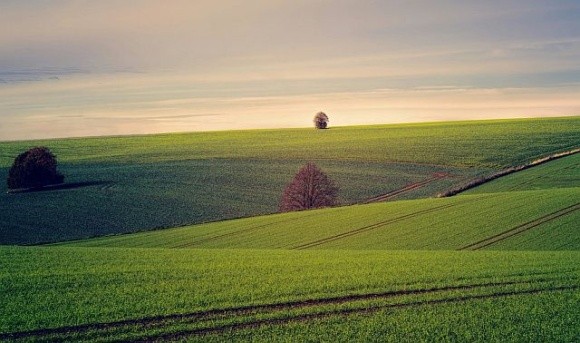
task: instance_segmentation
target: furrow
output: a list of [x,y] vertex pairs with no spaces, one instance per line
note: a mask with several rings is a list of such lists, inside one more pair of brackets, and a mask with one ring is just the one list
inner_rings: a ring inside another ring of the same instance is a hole
[[81,334],[91,331],[103,331],[132,326],[147,326],[160,325],[167,323],[181,322],[195,320],[209,320],[219,317],[233,317],[255,313],[288,310],[294,310],[325,305],[339,305],[357,301],[386,299],[394,297],[409,295],[417,295],[453,291],[464,291],[494,287],[509,286],[533,283],[555,281],[560,279],[548,278],[518,281],[491,282],[476,284],[428,288],[411,290],[399,290],[386,292],[350,295],[346,296],[305,300],[259,305],[210,310],[190,313],[148,317],[137,319],[132,319],[113,322],[88,324],[47,329],[43,329],[0,334],[0,340],[8,340],[26,338],[42,339],[44,337],[67,334]]
[[442,205],[404,215],[359,228],[339,234],[321,239],[294,247],[293,249],[301,250],[317,246],[351,236],[376,229],[387,225],[395,223],[422,215],[453,207],[467,203],[469,201],[465,201],[460,203],[455,203]]
[[300,217],[271,222],[265,224],[254,226],[248,228],[226,233],[219,235],[209,237],[196,240],[176,246],[174,248],[183,248],[195,246],[204,243],[224,238],[231,237],[256,230],[262,229],[266,227],[278,224],[295,221],[299,219],[303,219],[306,218],[311,217],[319,213],[312,213],[314,214],[305,215]]
[[443,173],[436,173],[433,177],[414,183],[407,185],[400,189],[384,194],[368,199],[361,203],[365,204],[383,201],[393,197],[410,191],[424,186],[432,182],[445,178],[449,177],[449,174]]
[[216,334],[246,329],[253,329],[266,326],[283,325],[291,323],[297,323],[328,318],[335,316],[346,316],[356,314],[370,314],[387,309],[397,309],[421,306],[464,302],[476,300],[481,300],[492,299],[511,296],[537,294],[551,292],[567,291],[580,289],[578,285],[564,286],[549,288],[541,288],[526,290],[499,292],[491,294],[477,295],[467,295],[450,298],[430,300],[426,300],[404,303],[390,304],[364,308],[342,309],[321,313],[317,313],[298,315],[286,318],[262,319],[246,322],[223,325],[219,326],[186,330],[176,333],[161,334],[134,341],[135,342],[168,341],[173,341],[182,340],[192,336],[202,336],[212,334]]
[[412,190],[423,186],[427,184],[436,180],[438,180],[435,178],[431,178],[415,183],[406,186],[400,189],[387,193],[371,198],[363,202],[365,204],[382,201],[395,196]]
[[529,230],[542,224],[553,220],[574,212],[580,208],[580,202],[554,212],[548,214],[541,217],[517,226],[511,229],[463,247],[457,250],[477,250],[493,244]]

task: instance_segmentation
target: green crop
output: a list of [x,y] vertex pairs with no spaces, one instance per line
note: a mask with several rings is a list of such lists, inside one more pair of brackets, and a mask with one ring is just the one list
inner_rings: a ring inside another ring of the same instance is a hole
[[[54,247],[2,247],[0,251],[0,311],[0,339],[28,338],[34,340],[103,340],[194,338],[208,331],[226,338],[238,329],[256,329],[255,324],[264,323],[256,334],[283,333],[297,325],[310,325],[299,337],[314,339],[318,331],[341,321],[354,320],[352,330],[368,324],[377,331],[380,321],[407,316],[401,327],[430,329],[439,320],[428,313],[448,313],[455,302],[468,309],[473,319],[493,303],[500,302],[495,311],[510,310],[510,299],[522,299],[530,306],[546,306],[552,301],[567,300],[557,308],[563,309],[562,320],[574,324],[568,332],[577,333],[578,315],[569,303],[578,293],[580,254],[575,252],[428,252],[239,250],[74,248]],[[429,321],[413,321],[409,317],[415,308],[427,308]],[[534,323],[540,318],[533,311],[521,319],[526,323]],[[452,321],[444,327],[458,329],[462,335],[469,333]],[[500,335],[501,325],[488,333]],[[491,314],[481,319],[480,326],[488,318],[497,319]],[[538,301],[527,295],[543,295]]]
[[[580,263],[578,155],[563,158],[501,178],[465,194],[447,198],[425,198],[445,188],[510,165],[518,165],[550,153],[577,147],[580,117],[567,118],[355,127],[326,130],[264,130],[0,143],[0,160],[7,167],[12,155],[28,145],[49,145],[61,158],[63,172],[84,187],[0,196],[0,243],[26,243],[61,240],[143,230],[151,231],[58,243],[53,246],[30,247],[0,246],[0,341],[506,341],[577,341],[580,336]],[[396,198],[405,200],[251,217],[159,230],[149,229],[274,212],[282,187],[304,161],[314,160],[342,186],[342,204],[349,204],[428,180],[433,180]]]
[[[411,199],[431,196],[473,178],[510,165],[517,165],[554,152],[565,150],[579,145],[580,117],[456,122],[350,127],[338,127],[323,131],[311,129],[260,130],[69,139],[23,142],[0,142],[0,179],[6,179],[8,167],[17,154],[31,146],[47,145],[56,153],[67,182],[77,187],[42,192],[6,194],[5,183],[0,183],[0,244],[33,244],[163,228],[271,213],[276,212],[282,191],[300,167],[308,161],[314,161],[341,187],[340,204],[353,204],[427,180],[422,186],[399,194],[395,199]],[[434,173],[446,176],[433,180]]]
[[0,166],[7,167],[21,150],[32,145],[47,145],[66,163],[100,162],[105,163],[155,163],[163,161],[180,161],[196,159],[286,159],[295,160],[318,159],[422,163],[448,166],[494,168],[513,165],[553,152],[577,146],[580,129],[580,117],[447,122],[345,127],[335,127],[329,130],[297,129],[258,130],[147,135],[141,136],[106,137],[17,142],[1,142]]
[[580,186],[580,153],[554,160],[522,171],[507,175],[467,191],[462,194],[478,194],[494,192],[503,192],[540,189],[561,188]]
[[580,334],[580,313],[578,309],[580,295],[577,291],[541,291],[536,293],[473,299],[435,303],[419,303],[414,305],[394,307],[346,315],[340,314],[323,317],[307,321],[299,320],[282,325],[273,325],[235,330],[209,333],[204,335],[182,335],[192,342],[254,341],[259,342],[272,342],[285,341],[300,342],[314,340],[318,341],[405,342],[447,342],[451,341],[472,342],[575,342]]
[[[204,224],[195,226],[86,240],[67,243],[80,246],[125,247],[213,248],[322,249],[481,249],[498,249],[511,240],[524,240],[535,249],[576,250],[580,248],[580,238],[577,233],[577,229],[580,188],[562,188],[534,191],[512,192],[459,196],[448,198],[411,200],[289,213]],[[511,234],[497,240],[485,240],[506,232]],[[471,245],[482,241],[486,244],[475,246]],[[559,230],[551,230],[556,225]],[[527,246],[520,244],[520,249]]]

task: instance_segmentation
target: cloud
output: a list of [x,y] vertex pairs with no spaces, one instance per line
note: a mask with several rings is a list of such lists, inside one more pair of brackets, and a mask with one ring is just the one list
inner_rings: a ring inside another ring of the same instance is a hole
[[[231,2],[200,0],[196,1],[176,0],[168,2],[145,0],[141,1],[97,1],[11,2],[0,4],[0,66],[30,67],[47,66],[72,66],[90,71],[121,67],[136,67],[148,70],[183,68],[197,70],[245,67],[235,62],[262,56],[285,63],[331,60],[359,56],[411,53],[427,53],[440,50],[478,50],[493,49],[495,45],[509,43],[533,44],[539,40],[559,38],[564,34],[569,37],[579,37],[580,25],[567,17],[571,13],[580,13],[580,6],[571,2],[546,3],[541,1],[528,1],[524,7],[519,1],[492,1],[480,2],[442,1],[435,3],[428,1],[257,1]],[[545,20],[555,15],[565,20]]]
[[144,1],[39,1],[0,1],[0,138],[96,134],[111,134],[227,128],[294,126],[310,122],[311,112],[326,108],[335,113],[335,123],[391,122],[407,119],[485,116],[551,115],[572,113],[579,108],[571,95],[579,93],[580,60],[580,3],[571,0],[543,1],[492,0],[479,2],[410,0],[381,1],[315,0],[250,0],[242,2],[200,0]]
[[[186,96],[180,87],[171,92],[138,95],[129,89],[129,93],[105,92],[101,94],[93,89],[80,87],[70,95],[73,100],[55,99],[50,95],[31,96],[23,90],[25,104],[13,104],[13,111],[3,111],[5,100],[0,101],[0,111],[11,114],[0,117],[0,140],[56,137],[123,134],[256,128],[297,127],[311,126],[311,117],[320,109],[331,115],[332,125],[343,125],[448,120],[571,115],[580,113],[580,101],[577,96],[580,84],[566,86],[550,87],[517,87],[495,88],[459,87],[452,85],[430,85],[407,88],[374,89],[332,92],[305,92],[293,95],[286,95],[282,92],[276,95],[247,95],[241,94],[224,96],[219,94],[209,97]],[[110,97],[112,93],[117,97],[102,102],[103,97]],[[93,97],[102,100],[94,102]]]

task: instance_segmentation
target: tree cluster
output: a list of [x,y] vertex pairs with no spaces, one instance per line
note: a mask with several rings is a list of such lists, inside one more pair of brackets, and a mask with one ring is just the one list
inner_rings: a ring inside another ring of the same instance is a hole
[[14,162],[9,171],[7,183],[9,189],[32,188],[38,188],[50,185],[63,183],[65,177],[57,171],[57,162],[56,157],[47,147],[34,147],[20,154],[15,158]]

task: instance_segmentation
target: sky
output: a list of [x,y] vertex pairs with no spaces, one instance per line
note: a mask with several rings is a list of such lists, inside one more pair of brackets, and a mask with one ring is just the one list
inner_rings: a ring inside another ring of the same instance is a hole
[[316,111],[327,112],[331,126],[431,121],[580,115],[580,1],[537,0],[441,1],[300,0],[192,1],[106,0],[98,1],[0,0],[0,140],[9,140],[186,131],[297,127],[310,127]]

